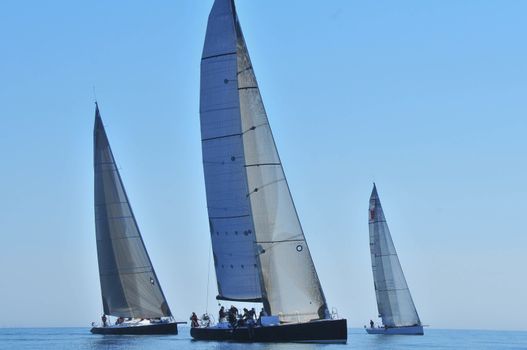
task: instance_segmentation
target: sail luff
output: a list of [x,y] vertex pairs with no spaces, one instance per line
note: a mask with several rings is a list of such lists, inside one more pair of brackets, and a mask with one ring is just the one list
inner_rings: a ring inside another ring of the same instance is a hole
[[370,198],[369,215],[370,247],[375,290],[379,314],[382,319],[385,326],[391,327],[420,325],[421,323],[414,304],[389,230],[375,184]]
[[142,238],[119,172],[101,119],[97,105],[94,130],[94,167],[95,211],[98,257],[102,296],[105,314],[125,317],[154,318],[172,316]]

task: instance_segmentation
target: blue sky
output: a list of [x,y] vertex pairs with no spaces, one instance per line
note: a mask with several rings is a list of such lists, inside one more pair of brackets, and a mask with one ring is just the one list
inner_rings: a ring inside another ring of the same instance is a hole
[[[372,184],[375,180],[406,276],[423,323],[439,328],[527,329],[523,317],[527,308],[526,256],[527,236],[522,220],[527,212],[526,119],[527,45],[526,3],[522,1],[319,1],[237,0],[238,11],[284,167],[328,302],[353,326],[361,326],[376,314],[368,244],[367,207]],[[207,18],[212,1],[5,1],[0,4],[0,88],[1,118],[0,245],[0,326],[87,326],[101,315],[93,214],[92,132],[95,88],[104,122],[148,250],[172,309],[179,318],[187,319],[191,311],[203,312],[207,304],[215,312],[215,281],[211,278],[209,301],[206,294],[210,247],[199,134],[199,65]]]

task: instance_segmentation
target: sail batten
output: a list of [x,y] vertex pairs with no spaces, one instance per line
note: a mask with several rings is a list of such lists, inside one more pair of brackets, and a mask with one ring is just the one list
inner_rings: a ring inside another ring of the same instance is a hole
[[388,327],[395,327],[421,325],[421,323],[414,304],[402,270],[383,211],[375,184],[370,199],[369,212],[370,249],[372,262],[372,268],[374,279],[374,283],[379,314],[382,319],[384,325]]
[[119,173],[97,106],[96,111],[94,131],[94,174],[96,239],[103,306],[105,314],[120,317],[145,318],[157,318],[172,315],[162,291],[144,244]]
[[[326,318],[329,314],[324,296],[291,195],[278,153],[234,5],[233,0],[215,0],[209,19],[201,67],[201,124],[203,159],[211,234],[219,293],[224,298],[240,297],[242,290],[247,298],[252,291],[255,298],[262,298],[267,311],[280,317],[283,322],[302,322]],[[251,263],[254,268],[244,281],[240,281],[242,258],[245,263]],[[244,216],[243,222],[228,219],[218,220],[217,216]],[[241,235],[231,232],[238,226],[250,234]],[[240,249],[246,253],[243,257],[228,255]]]

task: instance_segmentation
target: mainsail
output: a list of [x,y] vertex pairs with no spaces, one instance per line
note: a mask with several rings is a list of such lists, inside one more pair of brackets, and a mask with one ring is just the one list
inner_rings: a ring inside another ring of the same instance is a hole
[[369,224],[370,246],[375,289],[379,314],[385,326],[390,327],[421,325],[421,323],[414,304],[401,267],[383,211],[375,184],[369,202]]
[[97,105],[96,110],[94,130],[95,219],[99,270],[104,314],[122,317],[143,318],[157,318],[171,315],[171,313],[145,247],[113,156]]
[[203,159],[210,227],[219,294],[219,299],[242,300],[261,300],[268,313],[279,316],[282,322],[300,322],[328,318],[329,314],[325,299],[296,211],[275,144],[235,8],[233,0],[216,0],[210,14],[201,65],[201,103],[200,107]]

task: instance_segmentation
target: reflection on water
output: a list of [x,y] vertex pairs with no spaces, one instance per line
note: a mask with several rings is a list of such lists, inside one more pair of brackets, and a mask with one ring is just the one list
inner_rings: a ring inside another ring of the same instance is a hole
[[[329,345],[315,344],[294,344],[282,343],[278,344],[268,343],[255,343],[251,344],[237,343],[222,342],[212,343],[206,342],[204,347],[201,349],[218,350],[244,350],[248,349],[261,350],[302,350],[313,350],[321,346],[327,347]],[[342,349],[342,345],[340,348]]]
[[210,342],[192,341],[188,327],[180,327],[180,335],[150,336],[142,336],[92,335],[87,328],[25,329],[0,329],[0,350],[6,349],[29,350],[60,350],[64,349],[87,350],[136,350],[140,349],[159,350],[294,350],[363,350],[367,349],[384,350],[432,349],[441,350],[467,349],[482,350],[512,350],[527,349],[527,332],[516,332],[443,330],[425,329],[425,336],[395,336],[367,335],[363,329],[349,329],[348,344],[248,344],[221,342]]

